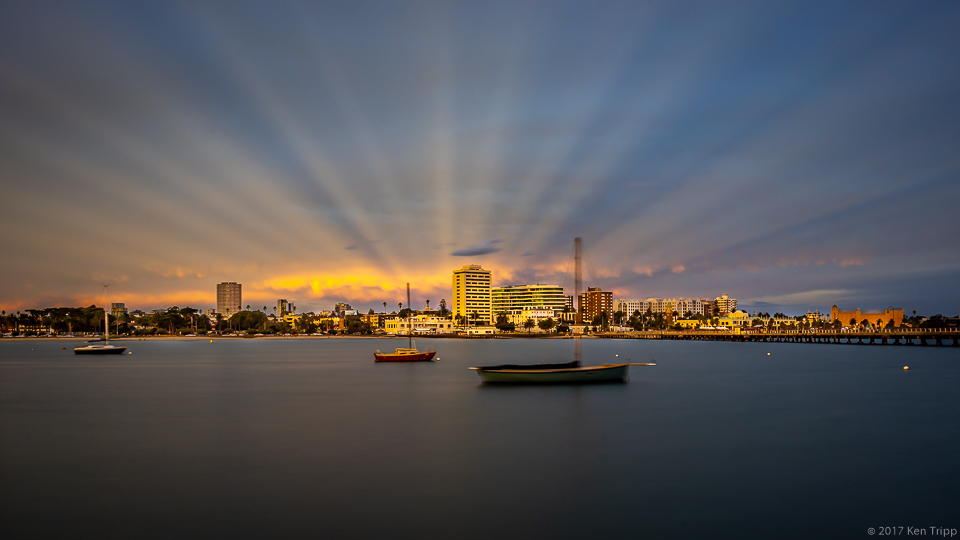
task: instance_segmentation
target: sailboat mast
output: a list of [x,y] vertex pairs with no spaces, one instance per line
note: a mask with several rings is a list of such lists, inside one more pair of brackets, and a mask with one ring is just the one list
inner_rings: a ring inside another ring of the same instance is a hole
[[575,303],[576,316],[575,320],[577,325],[583,325],[582,314],[582,306],[579,305],[581,300],[580,298],[582,285],[582,237],[575,237],[575,243]]
[[109,311],[107,307],[108,304],[106,295],[109,284],[104,284],[104,297],[103,297],[105,316],[105,328],[104,341],[108,343],[109,337]]
[[407,297],[408,315],[407,319],[408,323],[408,348],[412,348],[412,323],[410,320],[412,313],[410,291],[410,286],[409,282],[406,283],[407,293]]
[[[574,242],[575,247],[575,321],[578,326],[583,324],[582,316],[581,294],[582,281],[582,237],[576,237]],[[577,366],[580,365],[582,354],[580,336],[575,336],[575,361]]]

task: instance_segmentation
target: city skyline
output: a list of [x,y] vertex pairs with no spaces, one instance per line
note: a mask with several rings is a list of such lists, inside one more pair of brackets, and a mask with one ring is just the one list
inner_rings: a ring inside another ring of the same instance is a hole
[[612,291],[615,298],[734,296],[745,309],[794,313],[837,305],[877,311],[892,306],[928,315],[960,313],[960,213],[960,73],[955,68],[960,7],[943,3],[807,4],[452,3],[230,6],[159,2],[61,4],[56,10],[26,2],[7,4],[0,19],[0,250],[0,308],[7,310],[103,303],[103,283],[110,283],[108,300],[145,310],[173,305],[213,306],[217,282],[243,283],[243,305],[272,306],[281,298],[295,298],[299,311],[319,311],[345,301],[363,310],[404,302],[407,282],[416,298],[451,302],[450,271],[474,263],[493,272],[492,286],[549,283],[572,291],[572,237],[584,236],[587,269],[583,284]]

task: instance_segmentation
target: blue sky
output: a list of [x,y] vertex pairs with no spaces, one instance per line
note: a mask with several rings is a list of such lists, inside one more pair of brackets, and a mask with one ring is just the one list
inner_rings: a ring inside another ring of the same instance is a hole
[[793,313],[834,304],[878,310],[891,305],[928,314],[960,314],[960,69],[960,6],[948,3],[651,2],[289,2],[253,3],[217,2],[6,2],[0,9],[0,241],[0,306],[8,310],[98,302],[103,283],[110,283],[111,299],[132,307],[213,306],[217,281],[243,282],[245,303],[270,306],[278,298],[294,299],[301,310],[328,309],[344,299],[363,309],[402,300],[404,283],[412,282],[416,304],[450,297],[450,271],[468,263],[493,269],[495,284],[552,283],[573,287],[569,261],[573,236],[583,236],[588,259],[587,284],[613,290],[618,298],[731,295],[750,308]]

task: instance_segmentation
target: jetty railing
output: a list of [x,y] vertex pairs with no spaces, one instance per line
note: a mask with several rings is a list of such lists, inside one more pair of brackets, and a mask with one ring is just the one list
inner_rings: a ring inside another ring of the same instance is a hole
[[744,342],[772,342],[832,344],[949,346],[960,347],[960,329],[945,328],[933,329],[893,328],[874,330],[852,329],[761,330],[749,329],[738,329],[729,331],[717,330],[656,330],[612,332],[606,332],[595,335],[604,338],[645,339],[721,341]]

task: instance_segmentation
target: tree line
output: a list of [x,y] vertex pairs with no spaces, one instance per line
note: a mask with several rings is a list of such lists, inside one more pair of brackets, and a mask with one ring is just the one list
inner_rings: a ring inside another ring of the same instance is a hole
[[[269,318],[264,311],[247,309],[226,317],[217,314],[213,317],[209,317],[196,308],[173,306],[166,309],[138,317],[126,313],[109,316],[110,334],[120,336],[235,334],[298,334],[302,333],[351,334],[369,334],[374,330],[359,316],[346,316],[342,326],[328,322],[315,315],[304,315],[290,322]],[[104,330],[104,308],[92,305],[87,307],[63,307],[40,309],[31,309],[9,313],[0,310],[0,334],[16,336],[91,334],[101,334]]]

